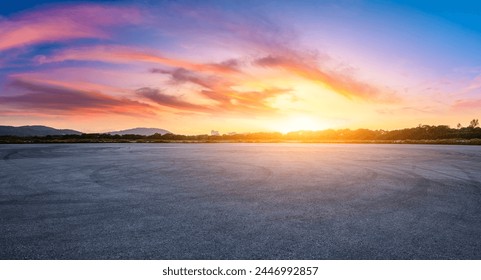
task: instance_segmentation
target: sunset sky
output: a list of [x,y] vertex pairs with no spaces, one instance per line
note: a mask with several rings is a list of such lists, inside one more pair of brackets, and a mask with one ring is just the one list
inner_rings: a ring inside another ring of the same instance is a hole
[[459,122],[466,127],[472,118],[481,118],[481,2],[473,1],[168,1],[19,1],[1,0],[0,5],[0,125],[44,125],[90,132],[101,132],[137,127],[159,127],[181,134],[204,134],[213,129],[222,133],[237,132],[312,130],[331,128],[346,128],[395,129],[426,124],[455,126]]

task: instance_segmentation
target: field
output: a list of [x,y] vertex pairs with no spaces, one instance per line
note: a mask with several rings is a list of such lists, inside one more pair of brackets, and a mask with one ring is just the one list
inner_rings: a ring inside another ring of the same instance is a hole
[[481,259],[481,146],[366,144],[172,144],[68,144],[0,145],[0,259]]

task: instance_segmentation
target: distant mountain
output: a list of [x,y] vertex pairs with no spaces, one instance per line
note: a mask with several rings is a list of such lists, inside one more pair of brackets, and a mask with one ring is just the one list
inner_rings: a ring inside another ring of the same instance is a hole
[[131,134],[148,136],[153,135],[157,133],[162,135],[171,133],[172,132],[163,129],[153,128],[135,128],[131,129],[123,130],[119,131],[107,132],[107,134],[116,135],[122,135]]
[[57,129],[50,127],[45,126],[41,126],[35,125],[37,126],[22,126],[18,127],[10,126],[0,126],[0,136],[36,136],[59,135],[74,135],[72,134],[79,135],[83,133],[78,131],[67,129]]

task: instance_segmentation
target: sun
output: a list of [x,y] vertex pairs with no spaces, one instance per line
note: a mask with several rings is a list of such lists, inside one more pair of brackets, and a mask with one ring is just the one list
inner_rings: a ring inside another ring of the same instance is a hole
[[272,127],[273,130],[278,131],[284,134],[294,131],[307,130],[315,131],[317,130],[321,130],[329,128],[329,125],[323,122],[318,121],[311,117],[303,115],[296,116],[292,116],[281,120]]

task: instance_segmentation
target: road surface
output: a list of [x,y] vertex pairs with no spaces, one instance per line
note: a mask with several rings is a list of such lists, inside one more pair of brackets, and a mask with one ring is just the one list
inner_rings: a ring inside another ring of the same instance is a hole
[[481,146],[339,144],[81,144],[47,145],[0,145],[0,259],[481,259]]

